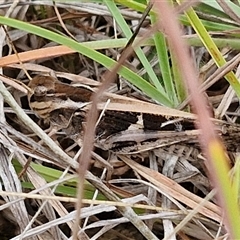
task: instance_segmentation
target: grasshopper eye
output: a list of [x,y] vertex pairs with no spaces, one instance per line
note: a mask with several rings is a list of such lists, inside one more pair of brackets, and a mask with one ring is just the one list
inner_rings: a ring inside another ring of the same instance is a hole
[[48,89],[44,86],[41,85],[37,86],[34,90],[34,94],[38,97],[42,97],[46,95],[48,91]]

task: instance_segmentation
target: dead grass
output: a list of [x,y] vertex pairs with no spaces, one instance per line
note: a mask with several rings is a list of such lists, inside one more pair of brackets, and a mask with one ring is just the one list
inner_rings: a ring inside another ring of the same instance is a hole
[[[111,100],[107,108],[111,110],[150,113],[184,119],[192,124],[196,118],[194,114],[160,106],[122,79],[115,78],[115,72],[109,73],[102,66],[64,46],[57,46],[53,43],[39,37],[28,34],[22,31],[8,28],[8,33],[18,53],[18,58],[11,48],[11,44],[2,41],[1,49],[3,56],[0,61],[5,76],[1,76],[7,88],[2,87],[1,92],[5,101],[0,110],[1,167],[0,172],[2,187],[2,200],[0,209],[3,213],[0,223],[0,235],[6,239],[70,239],[72,232],[78,233],[78,239],[227,239],[228,235],[222,221],[222,209],[218,206],[205,164],[205,159],[196,140],[200,130],[189,131],[185,136],[184,141],[166,142],[159,148],[155,146],[143,151],[137,151],[132,154],[114,153],[98,148],[91,154],[94,127],[98,116],[96,109],[104,110],[107,99]],[[19,57],[24,64],[24,68],[33,76],[36,74],[47,75],[52,72],[62,81],[68,83],[76,82],[90,86],[97,92],[100,86],[101,91],[95,95],[95,108],[87,118],[87,131],[84,139],[83,151],[88,148],[81,156],[80,169],[77,161],[80,153],[79,147],[70,139],[60,133],[51,138],[43,131],[49,127],[37,118],[30,109],[22,86],[6,77],[17,79],[26,85],[29,81],[22,69],[23,65],[19,63]],[[61,8],[62,4],[58,3],[60,16],[65,25],[60,22],[52,6],[22,5],[13,9],[11,16],[69,35],[80,41],[90,41],[113,38],[115,30],[120,38],[122,34],[116,27],[106,8],[96,4],[85,4],[83,8]],[[195,54],[203,66],[199,70],[201,78],[208,79],[201,85],[201,89],[207,90],[209,105],[216,109],[217,116],[225,116],[225,121],[234,115],[238,115],[238,103],[227,84],[222,78],[226,68],[216,69],[206,52],[201,56],[194,48]],[[79,177],[83,180],[84,162],[89,168],[85,176],[83,198],[80,218],[81,226],[77,225],[75,203],[80,203],[81,199],[76,198],[77,186],[78,173],[83,174]],[[127,19],[133,28],[141,14],[122,8],[122,13]],[[142,70],[138,60],[134,55],[129,57],[126,64],[136,72]],[[101,52],[114,59],[119,59],[121,49],[102,49]],[[233,139],[227,140],[232,142],[231,154],[233,160],[238,149],[232,150],[236,145]],[[147,56],[151,56],[152,47],[142,47]],[[7,231],[6,222],[12,225],[11,235],[5,236]],[[147,20],[140,32],[145,33],[149,26]],[[228,67],[232,69],[238,64],[239,58]],[[9,10],[10,4],[1,10],[5,13]],[[223,122],[216,120],[217,126],[225,126]],[[37,165],[48,167],[45,173]],[[103,79],[107,80],[109,84],[101,85]],[[58,170],[61,176],[56,176],[54,170]],[[235,128],[234,133],[239,129],[236,123]],[[192,143],[187,142],[190,136]],[[24,169],[20,178],[18,175]],[[103,202],[94,202],[95,199]],[[97,101],[102,97],[102,102]],[[89,167],[87,162],[90,157]],[[31,165],[32,160],[36,165]]]

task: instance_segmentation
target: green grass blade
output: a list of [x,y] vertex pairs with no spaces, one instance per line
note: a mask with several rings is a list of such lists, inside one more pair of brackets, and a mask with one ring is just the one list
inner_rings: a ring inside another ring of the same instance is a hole
[[240,209],[239,209],[237,192],[236,190],[232,184],[229,177],[229,167],[227,163],[228,161],[226,154],[223,147],[218,141],[213,140],[209,143],[208,148],[209,146],[210,157],[212,158],[212,162],[214,169],[216,173],[216,177],[218,181],[218,185],[222,188],[218,190],[222,192],[221,196],[222,196],[221,202],[226,206],[225,213],[223,217],[228,221],[231,229],[229,229],[232,234],[233,239],[240,239]]
[[175,59],[174,54],[171,54],[172,70],[174,78],[174,80],[176,91],[176,95],[178,98],[178,102],[181,103],[187,98],[187,94],[184,82],[182,78],[182,76],[179,70],[177,62]]
[[[206,29],[207,30],[212,31],[235,30],[240,29],[237,27],[229,24],[223,23],[219,23],[206,20],[201,20],[201,22]],[[191,23],[190,23],[188,18],[185,16],[181,15],[179,18],[182,24],[186,25],[187,26],[191,26]]]
[[[151,65],[143,52],[140,47],[136,47],[135,51],[137,55],[143,66],[147,72],[151,81],[155,86],[162,94],[163,95],[167,96],[164,89],[155,73],[152,68]],[[107,6],[112,15],[122,30],[127,39],[130,39],[132,35],[132,33],[130,29],[125,20],[121,14],[115,3],[112,1],[104,0],[104,2]]]
[[[206,30],[195,12],[192,8],[189,8],[186,14],[192,26],[202,41],[204,45],[207,49],[209,53],[210,54],[217,65],[219,67],[223,66],[226,62],[221,53],[210,36]],[[226,74],[225,78],[230,84],[233,88],[238,97],[240,98],[240,84],[238,80],[233,72],[229,72],[231,73]]]
[[[175,106],[179,105],[178,104],[178,101],[174,86],[174,81],[172,77],[173,76],[171,70],[168,53],[168,49],[165,37],[162,33],[158,32],[157,31],[154,35],[154,39],[155,45],[157,52],[158,59],[159,65],[161,72],[164,85],[169,98],[171,99]],[[151,16],[151,20],[153,24],[156,22],[156,16],[152,15]]]
[[[201,2],[216,10],[220,11],[218,12],[223,12],[222,8],[221,7],[217,2],[216,0],[212,1],[206,0],[202,0]],[[236,15],[240,16],[240,7],[236,4],[229,0],[225,0],[224,2],[233,10],[231,11],[234,11]]]

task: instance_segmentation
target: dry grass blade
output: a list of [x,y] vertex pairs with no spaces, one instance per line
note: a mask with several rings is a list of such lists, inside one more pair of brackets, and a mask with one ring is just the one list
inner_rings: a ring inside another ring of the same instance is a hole
[[[18,54],[22,62],[24,62],[39,59],[48,57],[61,56],[67,54],[73,53],[76,51],[74,51],[68,47],[64,46],[53,46],[55,47],[50,47],[41,49],[33,50],[27,52],[23,52]],[[0,65],[1,67],[16,63],[20,62],[18,60],[18,59],[15,54],[4,57],[0,61]]]
[[[133,210],[131,207],[118,206],[118,210],[122,213],[122,215],[128,219],[147,239],[158,239],[143,222],[139,217]],[[119,197],[112,192],[108,187],[101,182],[101,180],[91,174],[92,173],[87,172],[86,175],[86,179],[88,180],[102,192],[103,192],[108,199],[116,202],[120,202],[121,201]]]
[[[165,107],[151,103],[146,102],[131,98],[111,93],[104,93],[103,98],[103,102],[106,102],[109,98],[111,102],[107,105],[107,109],[109,110],[124,111],[137,112],[153,114],[167,116],[179,117],[180,118],[182,117],[188,119],[196,119],[195,115],[188,112],[179,111],[179,110],[166,107]],[[103,109],[106,103],[98,103],[98,107],[99,109]]]
[[[16,173],[13,167],[13,165],[8,163],[10,159],[10,163],[11,161],[11,157],[12,159],[13,155],[8,156],[6,149],[2,146],[1,147],[1,159],[0,176],[3,182],[4,189],[8,191],[17,192],[21,192],[21,185]],[[21,201],[10,206],[11,211],[14,216],[16,224],[18,221],[19,223],[20,231],[23,231],[27,225],[29,221],[29,220],[26,208],[23,202],[24,201]],[[4,196],[4,198],[7,202],[16,200],[16,198],[14,197],[8,196]]]
[[[168,197],[172,197],[192,208],[194,208],[198,206],[202,200],[201,198],[192,193],[188,191],[172,180],[159,173],[155,171],[140,165],[135,162],[124,156],[121,156],[121,159],[125,162],[133,169],[149,181],[151,182],[158,187],[162,194],[166,195]],[[221,211],[219,207],[212,203],[208,202],[199,210],[200,213],[212,219],[220,222],[221,220]]]

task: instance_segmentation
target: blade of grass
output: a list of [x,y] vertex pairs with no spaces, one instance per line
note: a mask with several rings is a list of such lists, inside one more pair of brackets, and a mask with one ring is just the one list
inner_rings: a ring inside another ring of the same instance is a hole
[[[210,54],[217,65],[219,67],[223,66],[226,62],[221,53],[210,36],[198,17],[193,8],[189,8],[186,12],[186,14],[192,26],[200,38]],[[240,84],[238,80],[233,72],[229,72],[231,73],[226,74],[225,78],[230,84],[239,98],[240,98]],[[178,3],[183,2],[178,0]]]
[[[201,20],[203,25],[207,30],[216,31],[228,30],[239,29],[239,28],[234,25],[219,22],[215,22],[206,20]],[[201,2],[205,2],[204,4],[200,4],[200,8],[199,6],[197,6],[197,10],[199,7],[200,11],[205,7],[204,5],[208,6],[208,11],[213,15],[222,18],[226,16],[226,15],[215,1],[214,1],[205,0]],[[115,2],[119,3],[123,6],[130,7],[128,8],[141,12],[145,11],[146,5],[141,3],[137,1],[129,0],[115,0]],[[183,15],[180,15],[179,18],[182,24],[189,26],[191,25],[187,17]],[[152,14],[156,14],[153,9],[150,13],[150,15]]]
[[218,184],[221,188],[222,196],[221,202],[222,201],[226,207],[225,212],[227,212],[227,215],[230,227],[233,228],[229,231],[233,234],[234,239],[240,239],[240,211],[238,203],[238,197],[236,189],[234,185],[230,180],[229,175],[229,167],[227,163],[228,161],[227,156],[221,143],[221,142],[213,140],[209,142],[209,148],[210,156],[212,159],[211,163],[212,163],[215,170],[216,177],[218,180]]
[[115,2],[127,7],[131,9],[133,9],[140,12],[144,12],[144,11],[146,7],[147,6],[139,1],[129,0],[115,0]]
[[[221,12],[223,11],[221,7],[217,2],[217,1],[202,0],[201,2],[205,4],[213,9],[215,9]],[[226,2],[230,8],[239,16],[240,14],[240,7],[231,1],[229,0],[224,0],[225,4]],[[223,14],[225,14],[224,11]]]
[[[59,179],[62,175],[63,172],[59,170],[37,164],[32,162],[31,167],[39,174],[49,183]],[[69,196],[75,197],[76,195],[76,188],[78,180],[77,175],[76,177],[68,179],[68,180],[64,182],[64,185],[59,185],[56,190],[55,193],[60,194],[66,194]],[[87,181],[85,181],[84,190],[84,198],[88,199],[92,199],[92,197],[96,189]],[[19,173],[22,169],[22,167],[19,162],[15,159],[14,158],[13,163],[14,167],[17,171]],[[22,181],[21,183],[24,188],[30,189],[34,190],[34,186],[30,182],[26,182]],[[98,194],[97,200],[101,200],[107,200],[106,199],[103,194]],[[69,174],[67,174],[68,177],[72,176]]]
[[174,78],[173,77],[175,84],[176,91],[176,95],[178,98],[178,102],[181,103],[187,98],[187,94],[182,76],[178,67],[178,63],[175,59],[174,53],[173,55],[171,50],[171,54],[172,70],[173,74]]
[[[236,30],[236,32],[239,28],[235,26],[228,24],[222,23],[218,23],[211,21],[201,19],[201,22],[206,29],[206,30],[213,31],[219,31]],[[191,26],[191,24],[186,16],[182,15],[179,17],[182,23],[187,26]]]
[[[151,65],[143,52],[140,47],[136,47],[135,51],[137,55],[143,66],[147,72],[151,81],[155,86],[162,94],[162,95],[166,95],[165,91],[159,80],[156,75],[151,66]],[[114,18],[123,32],[127,39],[130,39],[132,35],[132,33],[130,29],[125,20],[121,14],[115,3],[113,1],[103,0],[104,2],[107,6],[109,10],[112,14]]]
[[233,168],[231,169],[231,173],[230,177],[232,182],[233,190],[234,190],[238,200],[238,203],[240,203],[239,201],[240,197],[240,159],[238,155],[235,160],[235,164]]
[[203,0],[195,9],[198,11],[203,12],[207,14],[208,14],[212,15],[216,17],[229,19],[228,15],[222,11],[222,9],[218,4],[216,1],[210,1],[206,0],[208,1]]
[[[173,76],[171,71],[168,53],[168,49],[165,37],[162,33],[158,32],[156,32],[153,37],[155,45],[157,52],[157,54],[159,65],[161,72],[164,85],[169,98],[170,99],[171,99],[174,104],[174,106],[178,106],[178,101],[174,86],[174,81],[172,77]],[[156,23],[156,17],[155,15],[151,15],[151,20],[153,24]]]

